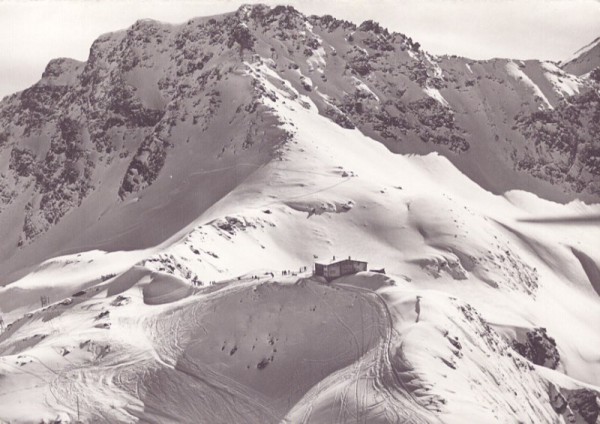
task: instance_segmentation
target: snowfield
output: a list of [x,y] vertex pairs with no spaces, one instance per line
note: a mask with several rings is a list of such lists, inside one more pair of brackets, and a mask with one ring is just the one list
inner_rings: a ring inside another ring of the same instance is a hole
[[[261,99],[291,135],[271,161],[259,165],[232,190],[194,221],[165,242],[146,250],[82,252],[45,261],[19,280],[0,289],[0,310],[8,327],[0,335],[0,419],[7,422],[89,422],[402,423],[585,423],[579,403],[569,393],[600,393],[600,270],[600,228],[525,222],[528,217],[600,214],[600,205],[553,203],[521,190],[495,195],[478,186],[441,155],[398,155],[357,130],[344,129],[319,113],[315,104],[259,59],[245,64],[245,78],[253,78],[272,94]],[[337,256],[368,260],[370,269],[385,268],[386,275],[366,271],[328,284],[311,276],[312,262]],[[555,341],[559,359],[554,370],[537,364],[516,352],[513,344],[540,327]],[[534,91],[540,89],[511,61],[508,72]],[[444,103],[440,92],[432,88],[427,94]],[[42,295],[50,295],[48,306],[39,307]],[[324,59],[322,53],[312,61],[316,69]],[[540,90],[543,107],[552,107]]]

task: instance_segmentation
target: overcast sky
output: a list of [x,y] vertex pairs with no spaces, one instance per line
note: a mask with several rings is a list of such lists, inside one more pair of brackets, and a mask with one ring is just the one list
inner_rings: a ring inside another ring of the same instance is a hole
[[374,19],[390,29],[404,33],[420,43],[427,51],[437,54],[454,54],[480,59],[495,57],[530,58],[561,60],[600,35],[600,0],[287,0],[274,1],[230,0],[165,0],[161,1],[105,0],[24,0],[0,1],[0,97],[25,88],[36,82],[50,59],[57,57],[70,57],[85,61],[92,41],[100,34],[131,26],[137,19],[150,18],[173,23],[183,22],[196,16],[217,14],[233,10],[245,3],[290,4],[306,14],[329,14],[359,23],[367,19]]

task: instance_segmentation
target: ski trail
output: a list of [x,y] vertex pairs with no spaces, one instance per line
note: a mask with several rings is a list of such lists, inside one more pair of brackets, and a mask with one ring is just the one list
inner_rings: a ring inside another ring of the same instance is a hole
[[[423,406],[404,383],[399,375],[397,370],[392,363],[392,341],[396,334],[393,324],[393,318],[385,300],[381,295],[372,290],[345,284],[334,284],[333,285],[340,288],[360,294],[369,301],[373,301],[372,297],[375,297],[375,301],[385,316],[386,329],[379,329],[385,333],[381,337],[381,342],[378,347],[375,365],[376,372],[375,374],[374,385],[387,401],[398,406],[397,408],[389,408],[395,415],[393,422],[407,422],[428,424],[430,421],[424,419],[421,415],[430,416],[430,412]],[[419,411],[419,415],[415,415],[406,410],[406,400],[412,405],[414,410]],[[390,376],[393,381],[388,381]],[[404,416],[400,415],[404,412]]]
[[[429,424],[432,416],[431,412],[424,408],[396,375],[391,359],[392,341],[395,336],[392,318],[384,299],[376,293],[370,290],[342,284],[331,284],[336,288],[356,294],[359,302],[367,302],[375,306],[381,317],[376,331],[380,334],[378,344],[365,352],[358,351],[361,355],[353,364],[331,374],[312,387],[290,411],[295,410],[301,411],[301,415],[292,421],[288,416],[282,422],[307,424],[311,422],[314,409],[321,396],[327,396],[331,388],[337,387],[333,393],[335,398],[330,407],[339,408],[331,414],[331,423],[368,423],[374,416],[385,417],[385,421],[394,423]],[[360,347],[358,335],[350,332]],[[368,328],[363,327],[361,331],[363,338]],[[352,400],[356,403],[350,408]]]

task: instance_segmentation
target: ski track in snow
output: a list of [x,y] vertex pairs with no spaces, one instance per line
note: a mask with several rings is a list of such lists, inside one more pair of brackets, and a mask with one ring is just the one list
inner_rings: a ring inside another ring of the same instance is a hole
[[[421,419],[420,417],[410,413],[411,408],[406,408],[406,399],[398,397],[398,394],[405,394],[410,402],[412,403],[413,409],[419,410],[423,408],[421,404],[414,396],[411,390],[406,387],[394,366],[393,367],[391,357],[392,341],[397,335],[394,326],[392,316],[385,299],[375,291],[360,287],[343,284],[336,284],[337,287],[342,287],[346,290],[354,291],[363,295],[368,300],[371,296],[375,297],[377,303],[385,316],[386,327],[381,338],[382,339],[375,362],[374,368],[377,370],[375,384],[378,389],[384,393],[386,398],[395,408],[390,409],[396,413],[395,422],[429,423],[430,421]],[[391,386],[385,379],[390,375],[393,379],[393,383]],[[400,416],[399,411],[404,411],[406,415]],[[394,390],[395,387],[401,390]]]

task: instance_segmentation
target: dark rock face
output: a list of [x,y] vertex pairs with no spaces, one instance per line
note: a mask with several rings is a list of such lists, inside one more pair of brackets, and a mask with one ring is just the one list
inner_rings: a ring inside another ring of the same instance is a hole
[[569,404],[573,410],[581,416],[586,423],[593,424],[597,422],[598,417],[600,414],[600,406],[598,397],[596,393],[586,389],[581,389],[579,390],[571,391],[569,394]]
[[537,328],[527,333],[527,340],[523,343],[517,341],[513,341],[513,348],[522,356],[528,359],[535,364],[547,367],[555,370],[560,361],[560,357],[555,340],[546,334],[546,329],[542,328]]
[[600,398],[598,393],[588,389],[577,389],[573,390],[560,388],[550,382],[549,391],[549,395],[551,404],[556,413],[563,415],[567,420],[567,422],[592,424],[596,424],[600,415]]
[[549,386],[549,397],[553,410],[559,414],[563,414],[566,410],[568,406],[568,402],[565,396],[563,395],[558,387],[551,383]]
[[[40,82],[29,89],[11,96],[0,105],[0,149],[7,149],[10,158],[6,171],[9,175],[2,187],[2,208],[13,202],[16,192],[30,190],[31,201],[27,202],[19,246],[26,245],[49,229],[97,188],[94,175],[104,173],[116,161],[128,160],[128,164],[116,197],[122,199],[151,185],[157,178],[174,143],[173,129],[189,114],[193,114],[193,124],[205,132],[220,108],[220,91],[216,88],[222,81],[224,67],[233,65],[231,56],[215,60],[209,46],[227,46],[232,52],[252,50],[254,37],[237,16],[229,15],[219,20],[199,20],[193,29],[185,25],[180,32],[152,21],[140,21],[126,31],[101,37],[93,44],[88,61],[84,63],[63,59],[54,60],[47,67]],[[165,75],[153,84],[140,85],[137,73],[159,74],[162,70]],[[249,113],[260,114],[265,109],[254,106]],[[156,63],[162,59],[165,64],[174,63],[161,69]],[[37,140],[35,150],[26,140]],[[240,62],[239,55],[233,62]]]
[[409,107],[413,112],[421,125],[417,126],[416,130],[420,138],[424,142],[431,142],[434,144],[447,146],[452,151],[456,153],[466,152],[470,146],[463,136],[464,132],[459,128],[455,121],[452,111],[444,107],[438,102],[431,98],[426,98],[409,104]]
[[227,45],[231,48],[236,42],[239,45],[241,54],[245,50],[251,50],[254,46],[255,40],[247,26],[237,25],[239,26],[234,27],[231,34],[231,37]]
[[516,117],[516,125],[519,131],[528,139],[532,141],[535,147],[521,157],[516,157],[518,168],[555,183],[564,182],[570,185],[575,192],[581,192],[587,190],[595,194],[600,194],[600,96],[596,90],[591,90],[582,94],[577,94],[562,102],[555,109],[542,111]]

